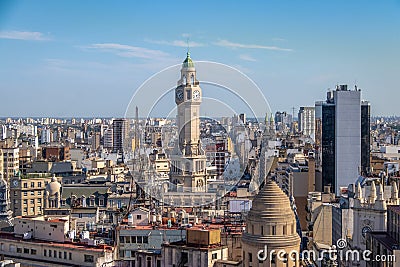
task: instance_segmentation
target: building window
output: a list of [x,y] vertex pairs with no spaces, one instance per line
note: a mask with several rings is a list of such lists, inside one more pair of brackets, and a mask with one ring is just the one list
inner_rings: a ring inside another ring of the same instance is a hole
[[42,186],[42,182],[38,182],[38,187],[41,188]]
[[39,191],[37,192],[39,197],[40,196],[42,195],[42,191]]
[[54,253],[53,252],[54,258],[57,258],[57,251],[56,250],[53,251]]
[[104,199],[102,198],[100,199],[99,200],[99,206],[104,206]]
[[17,191],[14,191],[14,195],[16,198],[17,194]]
[[30,202],[30,204],[35,204],[35,200],[33,199],[31,199]]
[[52,250],[49,250],[49,257],[52,257]]
[[94,256],[92,255],[86,255],[85,253],[84,258],[84,262],[94,262]]
[[26,199],[25,198],[23,202],[25,206],[26,205],[28,204],[28,200]]
[[131,243],[131,239],[130,236],[126,236],[125,239],[125,243]]
[[24,191],[23,195],[26,196],[28,196],[28,192],[26,191]]
[[125,240],[124,236],[121,236],[119,237],[120,243],[124,243],[125,241]]
[[30,191],[30,195],[32,196],[36,195],[34,193],[34,191]]
[[23,188],[28,188],[28,183],[23,183]]
[[35,187],[35,183],[33,182],[31,182],[31,188],[34,188]]
[[252,262],[252,253],[248,253],[249,262]]
[[276,235],[276,226],[272,226],[272,235]]
[[143,236],[143,243],[146,243],[147,245],[148,241],[148,236]]
[[141,215],[137,215],[137,220],[141,220]]
[[142,242],[142,236],[137,236],[137,243],[141,244]]
[[63,252],[59,251],[59,256],[60,260],[62,257],[62,253]]
[[37,201],[38,204],[41,204],[42,203],[42,199],[39,198]]
[[64,251],[64,259],[67,259],[67,252]]
[[73,253],[69,252],[69,260],[72,260],[72,254]]
[[264,235],[264,226],[261,226],[261,235]]
[[216,260],[217,258],[217,253],[212,253],[212,260]]
[[22,248],[17,248],[17,253],[22,253]]
[[48,250],[44,249],[43,254],[46,258],[47,256],[47,251]]
[[285,224],[283,227],[283,235],[287,235],[287,227]]
[[91,196],[90,199],[90,205],[92,208],[95,204],[95,200],[94,196]]
[[29,254],[29,249],[28,248],[24,248],[24,252],[25,254]]
[[30,209],[30,213],[34,213],[34,207],[31,207]]
[[31,249],[31,253],[32,255],[36,255],[37,253],[36,249]]

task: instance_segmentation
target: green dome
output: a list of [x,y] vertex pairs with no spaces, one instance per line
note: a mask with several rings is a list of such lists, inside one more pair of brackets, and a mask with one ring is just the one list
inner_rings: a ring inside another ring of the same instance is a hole
[[185,60],[183,62],[182,67],[185,68],[194,68],[194,64],[191,58],[190,59],[190,54],[191,53],[187,52],[187,56]]

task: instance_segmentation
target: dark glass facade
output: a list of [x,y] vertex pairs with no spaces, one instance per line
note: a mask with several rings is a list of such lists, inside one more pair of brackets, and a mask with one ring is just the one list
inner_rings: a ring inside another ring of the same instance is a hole
[[370,168],[370,107],[369,103],[362,103],[361,108],[361,163],[362,173],[367,174]]
[[321,142],[322,148],[322,183],[323,189],[326,185],[331,187],[331,192],[334,192],[335,188],[335,126],[335,105],[331,104],[327,104],[322,106],[322,120],[323,124],[322,129],[322,138]]

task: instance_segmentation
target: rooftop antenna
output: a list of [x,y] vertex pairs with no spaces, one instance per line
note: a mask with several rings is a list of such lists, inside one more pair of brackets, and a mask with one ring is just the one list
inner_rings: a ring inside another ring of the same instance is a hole
[[191,54],[190,53],[190,48],[189,37],[187,37],[187,55]]

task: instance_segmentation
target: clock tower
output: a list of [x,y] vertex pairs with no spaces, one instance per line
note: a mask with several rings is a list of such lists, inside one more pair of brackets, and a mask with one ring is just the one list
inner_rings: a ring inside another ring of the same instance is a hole
[[181,73],[181,77],[175,90],[175,101],[177,105],[177,123],[179,134],[179,148],[183,155],[197,155],[201,154],[200,149],[200,105],[201,103],[202,91],[196,78],[196,72],[194,64],[190,57],[190,53],[188,51],[187,56],[182,65]]
[[206,192],[206,157],[201,147],[200,134],[200,107],[202,96],[202,91],[200,87],[199,82],[196,78],[196,72],[194,64],[188,51],[185,61],[183,61],[180,76],[175,92],[175,102],[177,106],[177,114],[178,140],[177,148],[179,152],[171,157],[171,169],[170,174],[171,182],[177,186],[182,186],[185,192]]

